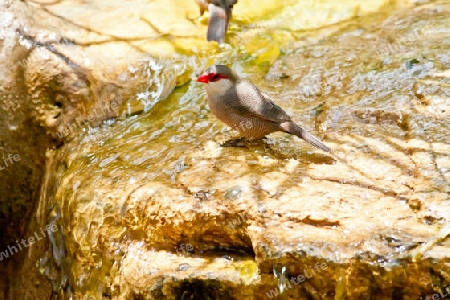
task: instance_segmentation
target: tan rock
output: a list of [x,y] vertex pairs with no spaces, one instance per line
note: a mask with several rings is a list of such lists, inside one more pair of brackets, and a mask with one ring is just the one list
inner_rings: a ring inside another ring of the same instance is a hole
[[[303,18],[303,7],[296,2],[281,8],[279,2],[242,0],[236,8],[228,45],[219,48],[204,41],[206,26],[202,20],[191,21],[198,13],[194,2],[158,1],[129,2],[59,2],[52,5],[29,1],[27,13],[32,27],[19,26],[23,47],[13,52],[14,43],[4,48],[23,62],[2,89],[5,95],[23,73],[22,84],[15,86],[18,95],[29,95],[30,101],[16,101],[28,112],[14,119],[2,119],[2,126],[20,124],[17,147],[28,147],[35,135],[38,145],[22,153],[33,153],[21,161],[21,175],[28,164],[39,170],[32,181],[44,183],[30,215],[35,216],[24,236],[46,224],[57,225],[58,230],[49,234],[48,239],[13,259],[6,269],[11,274],[16,262],[24,261],[10,289],[14,298],[36,298],[40,291],[49,296],[49,285],[23,292],[15,288],[29,279],[41,281],[32,267],[39,260],[39,271],[47,277],[60,298],[167,299],[265,299],[278,296],[295,299],[363,299],[420,298],[443,290],[450,279],[448,264],[449,170],[447,56],[446,52],[449,5],[437,3],[396,11],[389,5],[380,8],[380,12],[315,31],[303,32],[304,27],[315,28],[375,9],[384,1],[362,7],[346,3],[343,15],[332,13],[344,4],[325,1],[317,14]],[[243,148],[227,148],[217,145],[234,135],[206,110],[203,89],[192,79],[207,65],[218,61],[235,64],[237,71],[248,74],[299,122],[319,136],[334,150],[331,154],[320,153],[296,138],[277,133],[264,142],[250,143]],[[2,110],[10,117],[16,111],[14,97],[2,102]],[[7,206],[9,212],[20,203],[19,218],[24,212],[24,201]],[[21,187],[22,182],[9,180],[5,186]],[[12,241],[15,228],[7,228],[7,237]],[[33,123],[33,130],[26,134],[26,121]],[[71,133],[61,137],[57,134],[71,129]],[[111,116],[119,120],[104,123]]]

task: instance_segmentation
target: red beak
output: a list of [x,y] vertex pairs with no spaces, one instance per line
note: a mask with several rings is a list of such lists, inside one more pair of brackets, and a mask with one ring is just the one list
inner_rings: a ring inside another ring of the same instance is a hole
[[197,80],[197,82],[208,83],[209,79],[208,81],[208,75],[206,74],[202,74]]

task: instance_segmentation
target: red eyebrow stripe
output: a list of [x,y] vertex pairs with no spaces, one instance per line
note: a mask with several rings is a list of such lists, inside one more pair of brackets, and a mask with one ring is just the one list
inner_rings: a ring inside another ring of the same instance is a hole
[[221,79],[228,79],[228,77],[224,75],[217,73],[209,73],[208,76],[208,81],[211,82],[215,82]]
[[[224,75],[217,73],[211,73],[207,74],[202,74],[197,80],[197,82],[207,83],[211,82],[215,82],[221,79],[228,79],[228,77]],[[218,77],[215,77],[216,76]]]

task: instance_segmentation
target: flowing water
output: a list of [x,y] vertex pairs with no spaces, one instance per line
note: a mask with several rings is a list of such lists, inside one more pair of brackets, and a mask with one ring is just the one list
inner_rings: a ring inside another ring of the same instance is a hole
[[[80,134],[65,144],[58,154],[63,163],[56,169],[57,191],[49,206],[60,231],[52,237],[53,259],[41,259],[41,269],[53,280],[55,289],[66,295],[91,295],[97,298],[119,296],[131,298],[140,293],[149,298],[162,299],[164,291],[176,299],[213,299],[215,290],[226,291],[230,299],[259,299],[273,291],[287,297],[353,299],[373,292],[355,292],[371,284],[358,282],[356,274],[364,267],[345,265],[356,256],[386,270],[396,270],[412,248],[422,256],[421,242],[440,243],[443,237],[436,239],[449,217],[448,199],[450,175],[449,145],[450,79],[447,71],[450,67],[449,5],[437,4],[425,14],[401,4],[355,1],[289,1],[282,6],[263,0],[261,6],[242,0],[236,7],[229,34],[229,43],[220,47],[212,45],[181,47],[159,59],[144,57],[138,64],[116,75],[126,81],[135,77],[146,83],[145,88],[122,102],[119,118],[106,120],[99,128],[79,126]],[[292,136],[281,133],[272,134],[265,141],[253,142],[239,148],[220,147],[220,143],[239,136],[212,115],[206,103],[204,87],[195,80],[207,66],[217,63],[227,64],[265,91],[299,123],[325,141],[333,153],[325,153]],[[379,281],[391,282],[398,275],[389,272]],[[191,278],[209,278],[208,284],[186,280]],[[181,284],[172,286],[167,278],[176,278]],[[429,278],[428,291],[436,288]],[[411,275],[409,285],[419,280]],[[164,41],[177,41],[169,35]],[[299,281],[288,281],[295,274]]]

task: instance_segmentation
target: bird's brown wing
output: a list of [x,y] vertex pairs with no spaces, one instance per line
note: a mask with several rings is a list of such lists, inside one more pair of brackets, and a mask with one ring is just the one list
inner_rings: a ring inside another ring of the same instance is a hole
[[280,123],[292,120],[283,109],[274,103],[272,99],[250,82],[246,81],[240,81],[235,85],[235,89],[229,94],[224,97],[224,100],[229,108],[239,114],[257,117],[279,123]]

